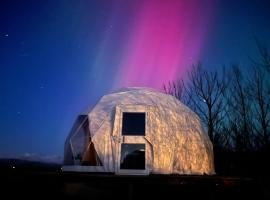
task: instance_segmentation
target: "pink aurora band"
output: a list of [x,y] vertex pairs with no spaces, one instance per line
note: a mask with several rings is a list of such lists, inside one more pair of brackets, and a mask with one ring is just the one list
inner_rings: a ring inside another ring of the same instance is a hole
[[205,41],[210,19],[212,18],[213,9],[212,0],[201,1],[191,0],[146,0],[140,1],[141,5],[138,11],[134,17],[134,23],[129,25],[129,36],[124,45],[124,51],[121,59],[118,73],[115,80],[115,87],[140,86],[154,87],[161,90],[162,85],[185,75],[186,71],[194,63],[199,62],[201,52]]

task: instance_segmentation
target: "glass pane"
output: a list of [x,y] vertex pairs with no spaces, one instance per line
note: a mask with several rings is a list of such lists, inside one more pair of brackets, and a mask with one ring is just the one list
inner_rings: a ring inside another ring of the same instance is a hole
[[72,137],[71,136],[71,141],[73,153],[74,158],[76,163],[74,164],[80,164],[82,160],[86,149],[89,142],[90,135],[88,123],[88,120],[86,120],[80,123],[76,130],[75,128],[74,133]]
[[145,144],[129,144],[125,143],[121,145],[121,158],[120,169],[138,169],[142,170],[145,169]]
[[[88,116],[86,115],[79,115],[75,121],[69,134],[69,135],[66,140],[65,145],[64,162],[65,165],[71,165],[75,164],[74,162],[74,158],[77,156],[74,154],[79,153],[76,151],[77,147],[75,147],[75,153],[73,147],[77,145],[75,144],[74,143],[74,134],[75,136],[78,132],[79,127],[83,126],[83,124],[87,124],[84,126],[88,126]],[[76,138],[75,139],[76,141]]]
[[125,112],[123,113],[122,128],[122,134],[125,135],[145,135],[145,113],[131,113]]

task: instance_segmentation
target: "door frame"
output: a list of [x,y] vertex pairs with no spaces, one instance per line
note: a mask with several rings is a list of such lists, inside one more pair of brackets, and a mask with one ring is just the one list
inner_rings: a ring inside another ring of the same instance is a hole
[[[148,135],[148,110],[147,106],[143,105],[138,105],[134,104],[136,105],[119,105],[116,107],[115,120],[117,120],[117,123],[118,127],[116,133],[118,140],[116,155],[116,159],[115,170],[116,174],[141,175],[148,175],[149,173],[149,161],[146,159],[149,158],[149,145],[145,137]],[[144,144],[145,146],[145,169],[122,169],[120,168],[121,160],[121,148],[122,144]],[[139,113],[145,113],[145,135],[141,136],[137,135],[122,135],[122,126],[123,114],[124,112]]]

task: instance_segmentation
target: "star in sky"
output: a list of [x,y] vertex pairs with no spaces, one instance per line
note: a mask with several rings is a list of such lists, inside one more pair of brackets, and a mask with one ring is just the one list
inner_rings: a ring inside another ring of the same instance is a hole
[[[0,145],[0,154],[20,155],[25,151],[41,154],[62,155],[64,143],[76,116],[95,104],[102,96],[110,91],[127,86],[147,86],[159,89],[170,80],[178,78],[184,78],[193,63],[201,62],[208,69],[219,69],[223,65],[228,66],[232,63],[250,63],[249,57],[257,56],[257,50],[252,39],[254,34],[270,47],[269,0],[254,1],[250,0],[242,1],[219,1],[215,0],[195,1],[158,0],[136,1],[102,1],[98,0],[86,1],[66,1],[62,3],[52,0],[46,1],[32,1],[31,6],[26,5],[24,1],[1,1],[0,12],[1,29],[0,34],[0,142],[7,145]],[[14,116],[20,119],[14,124]],[[32,145],[28,145],[30,140],[34,141]]]

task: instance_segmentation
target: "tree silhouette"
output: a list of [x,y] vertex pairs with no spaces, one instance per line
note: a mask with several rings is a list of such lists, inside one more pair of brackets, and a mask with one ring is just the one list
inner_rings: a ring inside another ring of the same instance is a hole
[[252,76],[250,87],[251,85],[251,97],[253,100],[254,115],[253,119],[254,123],[254,131],[256,131],[256,140],[255,140],[257,148],[266,149],[269,147],[270,141],[270,108],[270,85],[266,74],[259,68],[254,68],[253,77]]

